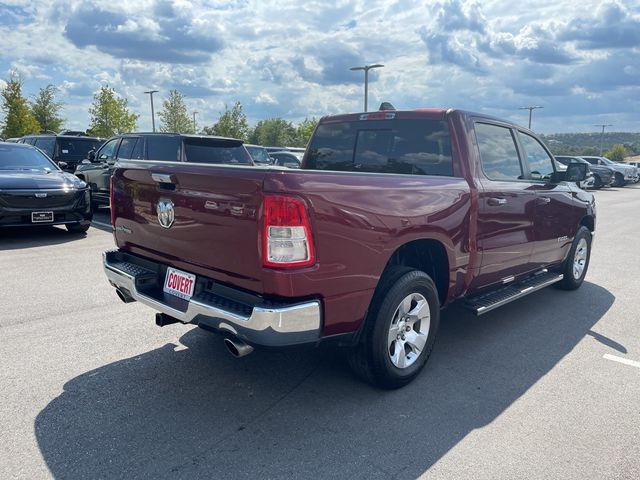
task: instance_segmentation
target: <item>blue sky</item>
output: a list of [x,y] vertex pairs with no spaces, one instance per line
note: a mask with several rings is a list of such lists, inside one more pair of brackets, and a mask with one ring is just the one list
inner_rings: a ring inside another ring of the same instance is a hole
[[397,108],[450,107],[485,112],[526,125],[528,113],[517,108],[535,104],[545,107],[534,112],[533,129],[542,133],[596,131],[598,123],[613,124],[614,131],[640,131],[640,1],[541,0],[525,2],[448,0],[444,1],[310,0],[215,0],[190,2],[182,0],[85,0],[0,1],[0,79],[14,69],[23,77],[28,97],[49,83],[59,86],[68,128],[86,129],[91,95],[105,83],[115,88],[140,115],[139,129],[151,130],[149,100],[143,91],[157,88],[156,111],[171,88],[185,93],[189,110],[198,110],[198,125],[213,125],[225,105],[240,100],[251,123],[277,115],[295,123],[306,117],[363,110],[363,73],[348,70],[353,66],[382,62],[386,67],[370,73],[370,109],[376,109],[381,101],[391,101]]

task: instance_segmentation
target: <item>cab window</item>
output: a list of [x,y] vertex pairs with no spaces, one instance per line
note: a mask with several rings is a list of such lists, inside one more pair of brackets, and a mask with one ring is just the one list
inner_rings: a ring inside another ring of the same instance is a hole
[[549,180],[554,172],[552,159],[540,142],[535,138],[522,132],[518,132],[519,138],[525,154],[525,159],[528,164],[531,177],[534,180]]
[[482,168],[488,179],[500,181],[511,181],[523,179],[522,169],[515,141],[511,129],[497,125],[481,123],[475,123],[475,129]]

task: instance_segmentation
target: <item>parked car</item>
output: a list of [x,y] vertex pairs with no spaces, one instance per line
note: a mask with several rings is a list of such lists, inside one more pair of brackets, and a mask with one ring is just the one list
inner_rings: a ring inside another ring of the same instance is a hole
[[19,142],[35,146],[41,150],[65,171],[73,173],[80,162],[87,157],[89,151],[98,149],[102,144],[104,140],[98,137],[92,137],[83,135],[36,134],[38,135],[28,135],[21,138]]
[[155,309],[158,326],[176,323],[194,324],[225,335],[225,345],[234,356],[244,356],[257,346],[277,348],[333,342],[347,349],[351,365],[362,377],[384,388],[400,388],[417,376],[427,360],[434,344],[442,307],[458,300],[478,316],[552,284],[570,290],[581,287],[588,268],[596,216],[594,197],[574,184],[586,178],[586,164],[571,163],[560,173],[547,147],[529,130],[489,116],[450,109],[384,111],[323,117],[313,133],[300,170],[211,166],[120,161],[112,178],[112,211],[116,249],[103,255],[105,274],[123,302],[139,301]]
[[19,141],[22,137],[15,137],[11,138],[7,138],[6,140],[3,140],[8,143],[18,143]]
[[109,205],[110,178],[115,164],[119,159],[136,160],[152,160],[156,162],[184,162],[235,165],[253,165],[252,159],[240,140],[221,137],[188,135],[165,133],[135,133],[115,136],[106,141],[96,153],[91,155],[79,165],[75,172],[76,176],[89,184],[92,191],[92,199],[96,208],[100,205]]
[[272,159],[270,158],[269,153],[265,147],[257,145],[243,144],[251,156],[253,160],[256,165],[268,165],[272,163]]
[[600,165],[609,167],[613,169],[615,179],[614,186],[623,187],[627,183],[635,183],[638,177],[638,168],[614,162],[605,157],[595,156],[580,156],[593,165]]
[[69,173],[63,172],[54,162],[35,147],[13,143],[0,142],[0,227],[35,225],[65,225],[68,231],[75,233],[84,232],[89,228],[92,217],[90,191],[86,183]]
[[599,189],[613,184],[615,180],[614,171],[612,168],[601,165],[591,164],[582,158],[577,156],[557,156],[556,154],[555,159],[563,165],[566,166],[570,163],[584,163],[588,165],[593,177],[593,187]]
[[273,165],[284,166],[290,168],[300,168],[301,164],[301,160],[298,156],[291,152],[287,151],[281,151],[279,152],[272,152],[269,154],[272,159]]

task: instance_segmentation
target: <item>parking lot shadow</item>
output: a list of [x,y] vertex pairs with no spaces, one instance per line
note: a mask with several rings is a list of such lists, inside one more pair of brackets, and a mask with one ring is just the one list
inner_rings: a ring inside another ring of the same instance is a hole
[[54,477],[68,479],[113,478],[416,478],[473,431],[490,423],[572,351],[611,306],[615,297],[605,289],[587,282],[573,293],[548,288],[477,319],[455,304],[443,312],[441,328],[434,352],[422,375],[406,388],[391,392],[374,389],[353,377],[335,350],[278,353],[258,351],[237,361],[228,355],[218,337],[195,327],[183,335],[180,347],[172,344],[86,372],[64,384],[64,391],[40,412],[34,424],[40,451]]
[[70,233],[64,227],[50,226],[39,226],[35,227],[19,227],[3,228],[0,232],[0,251],[5,250],[12,250],[60,244],[74,241],[86,237],[86,233]]

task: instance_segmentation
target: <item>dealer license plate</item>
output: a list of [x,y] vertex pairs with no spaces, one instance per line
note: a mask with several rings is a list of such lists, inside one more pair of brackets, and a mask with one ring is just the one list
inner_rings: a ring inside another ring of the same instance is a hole
[[192,274],[188,273],[169,267],[166,273],[165,281],[163,291],[181,298],[188,300],[192,297],[194,291],[196,280],[196,276]]
[[31,215],[31,219],[32,223],[34,223],[53,222],[54,218],[53,212],[51,211],[46,211],[42,212],[32,212]]

